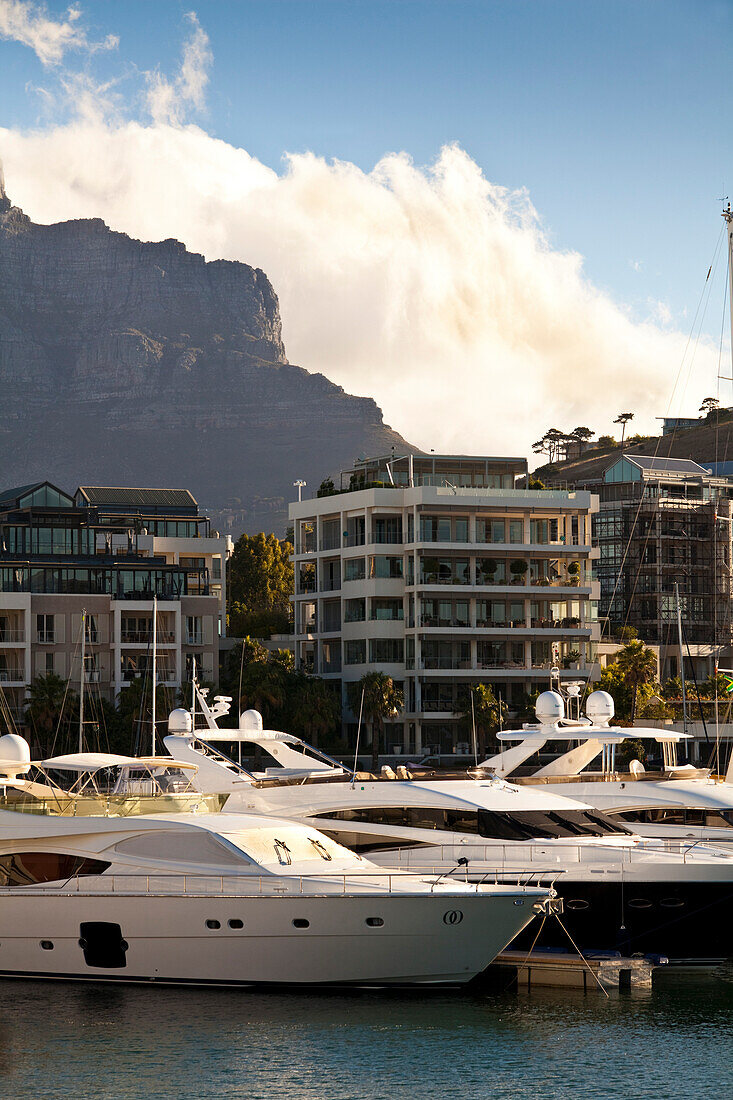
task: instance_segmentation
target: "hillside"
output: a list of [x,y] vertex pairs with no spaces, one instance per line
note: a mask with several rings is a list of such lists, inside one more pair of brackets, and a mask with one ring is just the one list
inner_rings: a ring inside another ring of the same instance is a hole
[[233,261],[208,262],[175,240],[147,244],[112,231],[98,218],[45,226],[34,223],[0,194],[0,489],[46,477],[72,492],[80,484],[189,487],[205,510],[238,528],[283,530],[294,479],[303,477],[311,489],[359,455],[384,453],[406,442],[386,425],[374,400],[351,396],[325,378],[287,362],[276,293],[263,271]]

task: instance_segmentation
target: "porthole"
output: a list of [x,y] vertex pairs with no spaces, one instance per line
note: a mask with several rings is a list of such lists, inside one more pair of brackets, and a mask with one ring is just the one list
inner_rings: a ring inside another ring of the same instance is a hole
[[384,920],[380,917],[368,917],[365,922],[367,926],[374,927],[382,927],[384,924]]
[[628,904],[630,908],[639,909],[648,909],[652,907],[652,903],[649,899],[637,898],[629,900]]
[[221,926],[218,920],[211,919],[206,921],[206,928],[213,930],[218,930]]
[[53,950],[54,946],[53,942],[49,940],[41,940],[40,943],[41,948],[45,950]]
[[243,929],[243,921],[240,919],[232,919],[227,922],[230,929]]
[[660,900],[660,906],[666,908],[679,908],[684,907],[685,903],[682,899],[676,898],[669,898]]
[[585,899],[571,899],[564,902],[568,910],[575,911],[580,911],[590,909],[590,902]]
[[301,918],[297,918],[292,921],[293,926],[297,928],[309,928],[310,924],[309,920]]

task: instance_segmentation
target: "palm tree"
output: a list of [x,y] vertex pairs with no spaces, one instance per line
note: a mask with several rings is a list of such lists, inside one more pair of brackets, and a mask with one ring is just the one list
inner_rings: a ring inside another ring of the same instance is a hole
[[489,683],[480,683],[471,686],[466,696],[460,718],[468,722],[471,727],[475,721],[477,748],[478,753],[483,757],[486,753],[488,740],[503,725],[508,713],[508,708],[505,702],[496,698]]
[[293,672],[286,712],[286,729],[300,736],[318,746],[323,738],[327,738],[334,734],[340,724],[341,715],[340,698],[333,689],[332,685],[317,677],[309,676],[301,672]]
[[631,691],[632,695],[631,714],[631,722],[635,720],[638,688],[642,685],[654,682],[657,677],[657,660],[653,652],[645,646],[642,641],[636,640],[630,642],[621,649],[617,655],[616,662],[626,685]]
[[620,414],[613,422],[615,424],[621,424],[622,430],[621,444],[623,445],[626,425],[635,415],[631,412],[625,412]]
[[404,706],[403,692],[396,687],[392,678],[383,673],[375,671],[364,675],[360,680],[349,684],[347,688],[350,708],[357,715],[362,708],[364,718],[369,724],[372,736],[372,771],[376,773],[384,723],[386,719],[395,717]]
[[59,725],[65,703],[67,710],[67,720],[71,721],[73,714],[78,712],[78,696],[72,691],[67,689],[67,681],[55,674],[51,673],[45,676],[39,675],[31,683],[26,713],[35,737],[35,746],[42,756],[49,752]]

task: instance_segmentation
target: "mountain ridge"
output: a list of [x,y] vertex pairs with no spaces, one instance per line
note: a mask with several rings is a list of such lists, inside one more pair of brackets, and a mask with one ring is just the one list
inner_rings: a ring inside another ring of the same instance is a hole
[[323,376],[288,362],[283,343],[278,298],[265,272],[238,261],[207,260],[178,241],[143,242],[109,229],[101,219],[80,219],[40,226],[11,204],[0,183],[0,489],[44,477],[73,490],[78,483],[185,486],[226,525],[227,519],[248,529],[283,526],[294,479],[303,478],[313,487],[361,454],[378,454],[409,445],[385,423],[373,399],[352,396]]

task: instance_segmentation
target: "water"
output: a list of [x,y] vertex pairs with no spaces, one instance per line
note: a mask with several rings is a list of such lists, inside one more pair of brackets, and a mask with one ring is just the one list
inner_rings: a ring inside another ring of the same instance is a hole
[[651,993],[611,994],[535,990],[530,994],[377,994],[309,995],[4,981],[0,985],[0,1096],[22,1100],[27,1097],[179,1100],[184,1097],[259,1100],[408,1100],[439,1097],[448,1100],[565,1100],[569,1097],[670,1100],[724,1098],[731,1094],[729,1032],[733,1007],[733,976],[666,973]]

